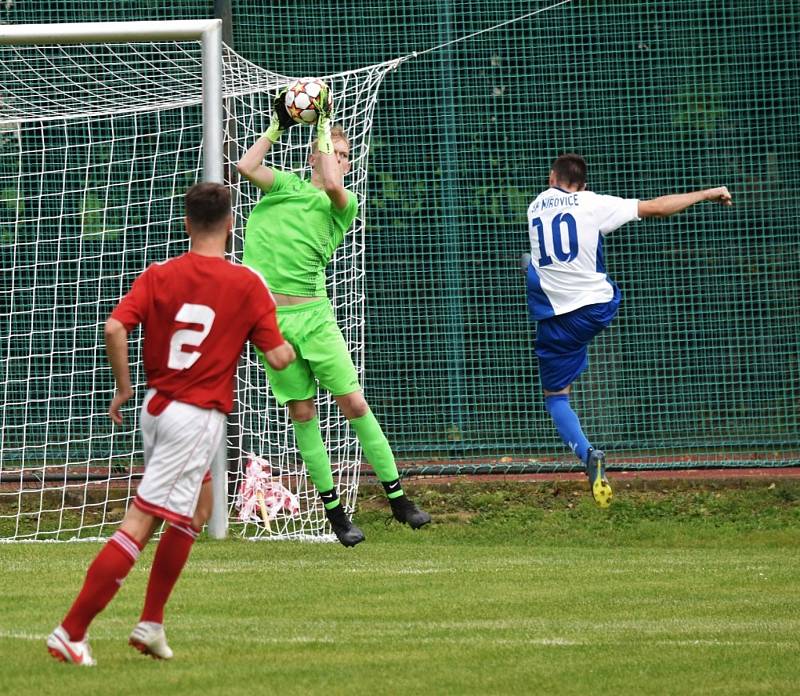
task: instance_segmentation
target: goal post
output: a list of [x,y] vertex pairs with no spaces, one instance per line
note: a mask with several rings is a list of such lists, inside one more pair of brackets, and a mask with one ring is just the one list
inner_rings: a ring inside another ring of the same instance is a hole
[[[196,40],[201,43],[202,103],[202,180],[223,183],[223,136],[222,81],[222,19],[205,20],[75,23],[17,25],[0,26],[0,45],[11,46],[42,45],[68,45],[119,42],[189,41]],[[210,535],[215,538],[225,538],[228,529],[227,472],[226,440],[223,440],[222,448],[212,462],[214,497],[214,507],[208,527]]]

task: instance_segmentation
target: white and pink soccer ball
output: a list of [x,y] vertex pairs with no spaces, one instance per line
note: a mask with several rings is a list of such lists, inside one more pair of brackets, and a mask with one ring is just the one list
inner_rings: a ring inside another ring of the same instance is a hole
[[[287,111],[294,121],[301,124],[313,125],[317,122],[318,114],[312,102],[317,98],[323,89],[328,86],[322,80],[315,78],[301,78],[290,85],[285,96],[285,104]],[[327,94],[328,110],[332,110],[332,91],[328,89]]]

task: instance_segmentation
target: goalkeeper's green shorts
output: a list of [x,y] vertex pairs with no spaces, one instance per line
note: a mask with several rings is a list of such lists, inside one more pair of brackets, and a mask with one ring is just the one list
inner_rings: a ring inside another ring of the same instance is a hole
[[284,405],[289,401],[313,398],[317,392],[317,384],[335,396],[347,395],[361,388],[356,371],[343,336],[336,322],[332,306],[327,298],[321,298],[303,304],[277,307],[278,325],[284,337],[294,348],[297,356],[296,360],[283,370],[277,371],[270,367],[261,352],[257,351],[265,367],[272,392],[279,404]]

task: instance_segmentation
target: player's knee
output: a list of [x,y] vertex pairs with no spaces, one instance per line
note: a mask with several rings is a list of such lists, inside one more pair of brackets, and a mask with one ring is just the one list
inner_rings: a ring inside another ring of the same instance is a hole
[[192,526],[198,530],[202,528],[211,516],[213,505],[213,494],[210,480],[203,483],[192,520]]
[[144,546],[149,540],[154,532],[157,521],[153,516],[139,509],[135,503],[129,507],[124,519],[119,528],[131,537],[135,539],[140,546]]
[[361,391],[358,391],[347,395],[336,397],[337,403],[347,419],[351,420],[362,417],[368,413],[370,409]]
[[290,401],[287,405],[289,410],[290,418],[294,421],[298,421],[303,422],[311,420],[316,416],[316,410],[313,400],[305,400],[301,401]]
[[196,530],[201,530],[204,525],[208,522],[211,514],[211,505],[206,510],[206,508],[198,506],[192,519],[192,527]]
[[370,410],[368,405],[365,400],[361,399],[360,401],[355,404],[351,411],[350,419],[359,418],[365,416]]
[[206,501],[199,502],[192,519],[192,525],[196,530],[200,530],[208,521],[211,515],[212,509],[212,505],[211,500],[204,502]]

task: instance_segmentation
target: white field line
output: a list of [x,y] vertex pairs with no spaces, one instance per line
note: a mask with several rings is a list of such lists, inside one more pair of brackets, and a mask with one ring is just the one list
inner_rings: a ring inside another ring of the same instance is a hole
[[[460,637],[441,637],[417,638],[416,643],[447,643],[459,645],[466,644],[483,644],[497,646],[512,646],[531,645],[545,647],[569,647],[597,645],[594,641],[575,640],[562,637],[546,637],[488,638],[477,636]],[[655,646],[710,647],[754,647],[797,648],[799,643],[787,641],[698,639],[694,640],[679,639],[673,640],[649,640],[638,637],[629,641],[602,641],[604,645],[627,646],[625,645],[648,643]],[[241,643],[264,644],[333,644],[337,641],[331,636],[312,636],[304,635],[271,637],[245,634],[236,639]],[[36,642],[44,642],[47,638],[47,634],[37,634],[22,632],[0,630],[0,640],[20,640]],[[90,636],[93,641],[124,640],[128,633],[114,633],[110,631],[104,631],[100,634]],[[358,642],[358,636],[351,634],[348,639],[351,643]],[[372,641],[376,637],[374,633],[364,637],[364,641]],[[190,639],[189,642],[201,642],[200,639]]]

